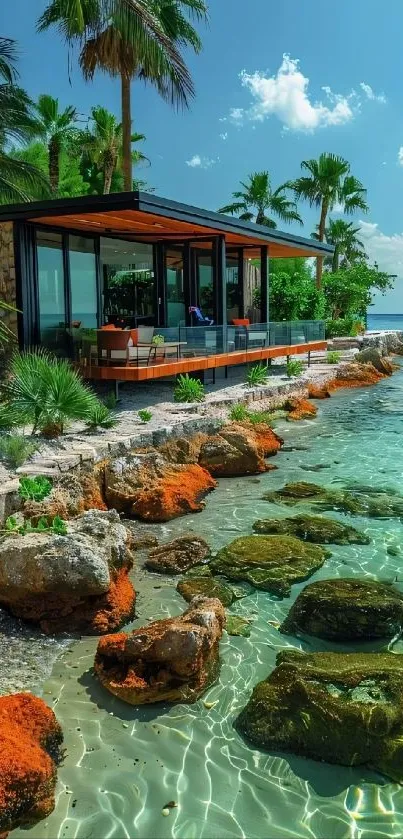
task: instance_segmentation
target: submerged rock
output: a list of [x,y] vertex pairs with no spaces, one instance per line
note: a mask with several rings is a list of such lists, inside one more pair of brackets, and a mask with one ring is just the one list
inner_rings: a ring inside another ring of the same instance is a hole
[[236,595],[232,588],[223,582],[216,579],[211,575],[206,574],[202,576],[187,576],[177,584],[177,590],[189,603],[196,596],[201,595],[205,597],[218,599],[225,607],[230,606],[236,599]]
[[297,598],[281,627],[281,631],[288,634],[301,632],[331,640],[349,641],[392,637],[401,630],[403,623],[403,595],[390,586],[374,581],[362,581],[354,579],[332,579],[312,583],[306,586]]
[[20,693],[0,697],[0,831],[2,835],[19,826],[30,827],[50,814],[55,807],[56,763],[60,757],[59,749],[63,739],[62,731],[52,710],[39,698],[29,693]]
[[236,636],[249,637],[251,633],[251,628],[250,621],[245,619],[240,616],[227,614],[227,619],[225,628],[228,635],[232,636]]
[[197,464],[173,464],[156,451],[136,453],[112,460],[105,467],[105,492],[108,505],[127,515],[153,522],[163,522],[185,514],[202,510],[204,506],[203,499],[206,494],[216,487],[216,482],[207,471]]
[[291,518],[267,520],[258,520],[253,525],[253,529],[256,533],[265,534],[288,535],[295,536],[305,541],[320,544],[337,544],[341,545],[356,544],[370,544],[370,539],[365,534],[352,527],[335,520],[319,516],[299,515]]
[[289,506],[293,506],[303,500],[316,505],[321,511],[331,510],[376,518],[403,517],[403,497],[374,489],[363,491],[356,489],[347,490],[341,489],[330,489],[311,483],[302,481],[286,484],[282,489],[267,493],[263,496],[265,500],[283,503]]
[[287,418],[290,421],[299,421],[303,419],[309,419],[314,418],[317,414],[317,407],[305,398],[296,397],[288,400],[286,406],[289,411]]
[[248,703],[238,718],[236,726],[255,746],[275,751],[288,751],[310,758],[348,766],[367,765],[402,783],[403,777],[403,656],[390,653],[317,653],[306,655],[297,651],[284,651],[277,656],[276,668],[267,679],[256,686]]
[[380,373],[384,375],[391,375],[393,372],[393,366],[387,359],[383,357],[378,349],[374,347],[369,347],[356,354],[354,361],[361,364],[371,364]]
[[290,592],[292,583],[303,581],[310,577],[312,573],[322,566],[329,553],[317,545],[309,545],[292,536],[247,536],[236,539],[218,552],[216,556],[209,564],[213,572],[223,575],[232,580],[245,580],[257,588],[269,591],[280,596],[287,596]]
[[330,398],[331,394],[326,383],[322,384],[318,384],[314,382],[308,382],[308,395],[309,399],[325,399]]
[[179,617],[155,621],[128,634],[122,633],[106,636],[100,639],[95,660],[95,671],[102,685],[113,694],[132,705],[163,701],[176,702],[195,702],[217,678],[219,671],[219,643],[226,621],[225,611],[219,600],[199,597],[193,600],[187,610]]
[[157,547],[149,552],[148,558],[145,563],[145,567],[149,569],[160,573],[175,574],[179,574],[206,561],[210,554],[210,549],[206,541],[201,537],[194,534],[189,534],[178,538],[169,543]]
[[135,592],[127,575],[133,564],[130,535],[122,524],[116,511],[112,510],[108,512],[89,511],[68,523],[66,536],[51,533],[11,534],[0,541],[0,603],[17,616],[39,624],[45,632],[64,630],[84,629],[88,631],[103,632],[116,628],[132,614],[135,600]]

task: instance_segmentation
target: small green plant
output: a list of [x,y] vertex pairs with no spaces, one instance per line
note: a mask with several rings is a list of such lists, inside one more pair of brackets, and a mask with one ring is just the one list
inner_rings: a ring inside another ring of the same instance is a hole
[[164,344],[165,340],[164,336],[159,334],[157,334],[153,336],[152,340],[152,344],[158,346]]
[[114,410],[116,407],[117,403],[117,399],[115,394],[113,391],[109,391],[103,398],[103,404],[110,410]]
[[263,411],[250,411],[248,415],[249,421],[253,424],[260,424],[264,423],[269,425],[271,420],[271,416],[269,412]]
[[205,396],[203,383],[198,379],[191,377],[187,374],[178,376],[174,392],[174,401],[177,402],[189,403],[194,402],[200,402],[204,400]]
[[58,516],[56,516],[49,522],[46,517],[40,517],[36,525],[32,525],[30,521],[24,521],[21,525],[15,516],[9,516],[5,522],[3,533],[10,534],[14,533],[20,535],[26,535],[30,533],[51,533],[57,535],[67,535],[67,527],[65,521]]
[[33,477],[25,476],[20,478],[18,493],[23,500],[31,500],[40,502],[49,495],[52,489],[52,484],[50,480],[43,476],[39,476]]
[[107,406],[100,402],[96,401],[91,406],[88,412],[86,423],[88,430],[96,430],[100,428],[105,429],[110,429],[116,426],[118,422],[117,417],[113,415]]
[[8,434],[0,437],[0,458],[11,468],[15,469],[23,465],[27,459],[33,455],[37,449],[37,445],[22,435],[16,435]]
[[24,416],[15,409],[14,406],[7,403],[0,403],[0,431],[9,431],[17,426],[22,426],[25,424],[25,420]]
[[138,415],[140,419],[143,423],[148,423],[152,418],[152,414],[149,410],[145,409],[142,409],[138,411]]
[[327,363],[331,364],[335,364],[339,363],[340,359],[341,359],[342,353],[338,351],[328,351],[326,357],[326,359]]
[[287,362],[286,369],[287,376],[290,378],[294,377],[298,377],[302,372],[304,368],[303,363],[298,360],[292,359]]
[[243,403],[237,403],[231,407],[229,416],[232,421],[244,421],[248,419],[249,413],[246,407]]
[[261,363],[258,364],[249,369],[246,380],[247,387],[254,387],[266,384],[268,377],[268,366]]

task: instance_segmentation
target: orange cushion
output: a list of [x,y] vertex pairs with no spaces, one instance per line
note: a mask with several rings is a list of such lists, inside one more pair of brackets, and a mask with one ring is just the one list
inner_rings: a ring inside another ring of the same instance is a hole
[[132,341],[132,345],[135,346],[137,346],[138,342],[138,329],[131,329],[130,332],[130,337]]
[[107,324],[102,326],[101,325],[101,330],[115,330],[116,328],[117,327],[113,324]]
[[249,326],[250,324],[250,320],[246,318],[242,318],[244,319],[233,319],[232,323],[236,326]]

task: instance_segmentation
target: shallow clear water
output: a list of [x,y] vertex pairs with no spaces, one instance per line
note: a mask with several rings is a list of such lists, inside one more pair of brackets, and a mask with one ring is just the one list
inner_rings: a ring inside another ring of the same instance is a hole
[[[259,591],[238,601],[233,611],[253,619],[250,639],[224,636],[221,645],[222,667],[220,680],[194,705],[130,707],[101,690],[91,671],[97,639],[84,639],[74,644],[56,663],[43,695],[54,708],[64,730],[67,755],[59,771],[57,806],[50,818],[27,832],[14,831],[14,837],[98,839],[157,839],[225,839],[235,837],[282,839],[289,836],[316,839],[370,839],[403,835],[403,788],[362,767],[353,769],[252,749],[233,728],[234,719],[245,704],[254,685],[274,668],[276,652],[289,645],[303,650],[349,649],[312,638],[308,642],[281,635],[269,621],[281,621],[303,585],[293,586],[292,597],[281,600]],[[403,371],[372,389],[347,392],[318,403],[319,415],[315,421],[278,426],[288,446],[297,445],[306,449],[281,452],[274,461],[279,469],[258,478],[224,480],[208,500],[205,512],[152,530],[167,539],[190,530],[200,533],[217,549],[240,534],[250,533],[255,518],[289,515],[291,510],[262,501],[263,491],[280,487],[288,480],[305,480],[337,486],[355,482],[403,490],[403,449],[401,439],[403,408]],[[341,517],[370,534],[370,546],[332,547],[332,556],[310,581],[343,575],[376,578],[403,587],[403,526],[400,521]],[[172,579],[149,574],[138,567],[133,576],[138,593],[136,627],[150,620],[179,613],[187,606],[176,592]],[[171,799],[179,803],[166,818],[160,812]],[[401,549],[400,558],[387,555],[387,546]],[[320,463],[327,467],[318,472],[305,470]],[[396,643],[393,650],[403,653],[403,643]],[[208,710],[203,701],[218,701]],[[380,648],[363,643],[361,650]]]

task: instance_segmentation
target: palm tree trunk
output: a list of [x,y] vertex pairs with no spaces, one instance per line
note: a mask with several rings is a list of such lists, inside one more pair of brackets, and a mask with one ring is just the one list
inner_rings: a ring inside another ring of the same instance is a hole
[[132,191],[132,150],[131,139],[132,131],[131,108],[131,88],[130,90],[131,80],[126,75],[121,74],[121,96],[122,118],[122,136],[123,165],[124,191]]
[[337,245],[336,244],[335,248],[332,261],[332,273],[338,272],[339,268],[339,246]]
[[52,193],[56,193],[58,192],[60,176],[59,166],[60,146],[59,142],[54,136],[50,141],[48,146],[49,160],[49,179]]
[[114,169],[113,165],[105,165],[104,170],[104,179],[103,194],[110,194],[112,179]]
[[[320,220],[319,227],[318,237],[319,241],[323,242],[325,238],[326,221],[328,209],[327,203],[324,200],[322,203]],[[324,260],[324,256],[318,256],[316,264],[316,286],[319,291],[322,286],[323,264]]]

